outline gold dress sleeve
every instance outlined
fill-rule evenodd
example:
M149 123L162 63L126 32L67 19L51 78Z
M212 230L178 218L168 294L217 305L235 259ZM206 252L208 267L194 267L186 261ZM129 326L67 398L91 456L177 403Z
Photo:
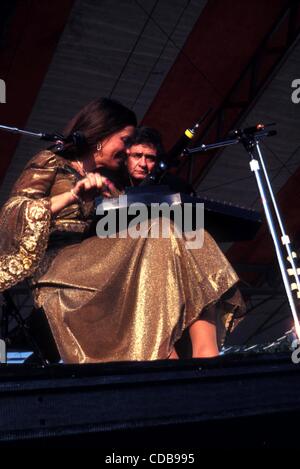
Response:
M49 236L51 217L49 193L55 179L57 168L56 157L51 151L42 151L29 162L14 186L9 199L2 208L0 214L0 291L7 289L34 273L44 255L47 245Z

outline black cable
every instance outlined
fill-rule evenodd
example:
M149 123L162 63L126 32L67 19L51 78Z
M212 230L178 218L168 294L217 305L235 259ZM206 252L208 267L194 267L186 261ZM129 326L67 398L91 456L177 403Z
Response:
M136 48L138 43L142 36L142 35L151 19L151 16L155 9L159 1L160 0L156 0L156 1L152 9L150 14L147 13L147 17L146 21L137 38L127 58L113 87L109 95L110 99L111 98L124 72L124 71L128 64L132 56L134 51Z
M144 89L153 71L157 65L169 42L169 38L167 34L166 33L167 38L163 47L159 55L152 66L150 71L148 73L143 84L138 93L131 107L132 110ZM191 0L188 0L177 20L170 34L171 37L174 33L178 25L186 11L186 10L191 2Z
M201 194L201 192L205 192L227 186L227 185L231 185L244 180L253 179L253 175L251 173L250 175L240 178L236 178L232 180L221 183L217 185L206 188L198 192L198 194ZM282 168L283 167L278 167L273 169L269 172L277 171L280 172ZM290 166L293 167L294 167L295 163L294 163Z
M151 18L150 18L152 21L168 39L180 52L189 62L194 68L210 85L218 95L219 97L223 99L223 96L216 87L209 79L198 67L192 60L174 41L168 33L158 24L156 20L154 20L152 16ZM150 17L152 13L151 11L150 15L146 10L138 1L139 0L135 0L136 4Z
M278 169L278 171L277 175L281 172L282 168L285 168L290 175L292 175L294 174L290 171L288 166L287 163L287 161L288 163L290 156L286 162L283 162L275 152L263 141L262 140L262 145L279 161L281 165L281 168ZM270 181L272 182L277 176L273 176L272 180Z

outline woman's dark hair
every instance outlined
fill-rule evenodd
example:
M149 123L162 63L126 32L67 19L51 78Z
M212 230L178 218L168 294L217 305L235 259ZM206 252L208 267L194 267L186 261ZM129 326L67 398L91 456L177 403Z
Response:
M66 158L71 160L76 159L82 159L88 153L96 150L97 143L107 137L121 130L128 125L137 126L137 121L134 112L129 109L118 101L108 98L99 98L89 103L79 111L67 125L63 133L67 141L61 154Z
M128 147L131 147L133 145L144 144L152 146L156 149L158 158L159 160L163 156L165 152L163 147L161 134L155 129L150 127L142 126L136 128L133 135L130 139L128 143Z

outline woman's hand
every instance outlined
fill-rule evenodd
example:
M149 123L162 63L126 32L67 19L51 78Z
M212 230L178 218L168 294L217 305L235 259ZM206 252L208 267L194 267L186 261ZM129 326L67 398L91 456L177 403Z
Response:
M96 196L100 194L105 197L112 197L118 191L112 181L98 173L88 173L86 177L77 182L71 192L74 195L75 199L81 199L85 201L89 201L93 200Z
M106 187L105 182L105 178L98 173L87 173L86 177L78 181L74 187L71 192L75 197L84 201L92 201L96 196L105 191Z
M113 183L106 177L102 176L98 173L88 173L86 177L77 182L75 186L69 191L51 198L51 211L53 215L55 215L64 208L69 205L77 202L84 201L92 201L96 196L100 194L105 197L110 197L117 196L118 192Z

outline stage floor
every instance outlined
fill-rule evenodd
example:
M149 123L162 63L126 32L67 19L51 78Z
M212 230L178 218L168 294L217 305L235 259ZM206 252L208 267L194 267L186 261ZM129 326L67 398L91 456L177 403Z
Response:
M235 442L236 447L245 447L257 439L257 447L277 445L279 436L286 438L287 434L283 435L281 424L285 425L300 415L300 366L292 362L291 353L261 354L240 354L236 353L209 359L167 360L151 362L124 362L89 365L49 365L44 367L31 365L0 365L0 443L5 444L32 444L47 445L79 442L87 444L97 441L107 445L144 445L146 436L155 445L166 444L168 438L173 443L188 445L195 444L213 448L217 441L205 438L209 435L218 435L218 446L223 447L228 439ZM255 432L249 436L250 428L260 422ZM195 431L198 439L186 436Z

